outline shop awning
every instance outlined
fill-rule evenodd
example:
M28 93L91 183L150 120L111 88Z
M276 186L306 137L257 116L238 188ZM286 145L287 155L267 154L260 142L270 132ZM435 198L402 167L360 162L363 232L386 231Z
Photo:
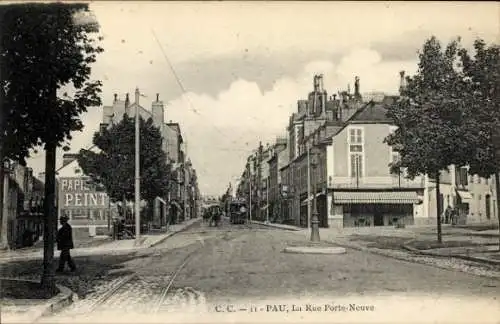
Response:
M413 204L421 202L416 192L412 191L404 191L396 192L384 191L380 192L372 191L366 191L362 192L334 192L333 195L334 199L334 203L339 204Z
M470 192L467 191L457 190L457 192L460 197L460 198L463 202L467 202L471 200L472 200L472 196Z

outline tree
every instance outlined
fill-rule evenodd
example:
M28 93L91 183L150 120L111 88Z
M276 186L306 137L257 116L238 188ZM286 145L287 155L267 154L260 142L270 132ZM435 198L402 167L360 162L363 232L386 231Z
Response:
M110 198L114 202L125 200L134 200L135 178L135 119L125 115L121 122L109 128L94 134L93 142L101 152L97 152L81 149L78 159L78 163L82 167L82 171L94 181L103 185ZM158 128L154 126L151 117L146 121L140 117L140 172L141 180L140 184L141 196L144 200L151 202L157 197L166 197L168 193L168 187L171 176L170 164L167 164L167 158L165 153L162 149L162 137Z
M420 61L416 75L406 78L406 85L401 91L401 96L397 103L388 107L388 117L393 120L398 129L384 140L400 154L400 160L390 166L395 173L403 166L406 170L409 178L427 174L436 181L437 221L437 242L442 243L441 229L440 182L441 172L453 164L460 166L466 163L465 157L469 155L471 150L466 137L462 132L464 127L465 113L464 104L461 98L464 85L454 66L459 48L459 40L449 43L444 52L437 38L433 37L426 41L419 56Z
M82 130L84 126L79 117L89 107L100 105L101 81L90 81L91 66L96 60L96 55L104 50L95 43L100 39L91 38L92 34L98 31L98 23L85 21L83 12L88 12L88 4L65 4L61 3L41 4L31 4L2 5L0 16L1 26L1 71L0 84L2 103L1 129L0 134L0 160L10 159L24 163L31 149L42 146L46 152L44 223L44 255L42 284L50 293L55 291L53 260L54 235L57 227L57 218L55 206L55 168L56 148L62 146L66 149L67 141L71 140L71 132ZM61 98L57 98L57 90L71 86L76 91L72 97L66 94Z
M472 58L464 48L459 53L462 63L467 89L464 93L469 118L467 133L473 142L474 154L469 155L469 172L489 179L494 174L496 191L497 211L500 226L500 181L499 177L500 169L500 47L496 45L487 46L483 40L479 39L474 42L475 54Z

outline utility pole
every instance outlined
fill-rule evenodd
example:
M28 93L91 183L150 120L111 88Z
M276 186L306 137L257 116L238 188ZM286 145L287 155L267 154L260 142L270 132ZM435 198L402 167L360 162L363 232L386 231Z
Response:
M135 115L135 207L135 232L136 245L140 244L140 137L140 127L139 104L139 90L140 89L136 88L135 96L136 100Z
M270 177L267 177L266 182L266 206L267 204L266 213L266 223L269 223L269 193Z
M187 219L187 188L188 184L187 179L186 165L187 151L187 139L185 142L185 151L184 158L183 171L184 182L183 180L184 186L184 191L183 189L184 195L183 199L184 211L184 221L188 220Z
M316 184L319 178L317 175L317 167L319 163L318 158L319 158L317 153L314 153L313 158L313 166L314 170L313 173L314 177L313 184L313 213L311 221L311 236L310 241L313 242L319 242L320 240L319 229L319 220L317 206L316 198L317 184Z
M249 182L249 191L250 189L249 196L249 219L251 222L252 218L252 177L250 173Z
M311 170L310 149L309 145L306 146L307 152L307 228L310 229L311 221Z

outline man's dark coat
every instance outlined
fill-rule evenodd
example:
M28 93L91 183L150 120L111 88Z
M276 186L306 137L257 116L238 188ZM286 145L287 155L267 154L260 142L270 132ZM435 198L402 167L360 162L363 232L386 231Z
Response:
M56 240L57 242L57 249L60 250L66 250L73 249L74 247L72 236L72 230L71 226L67 223L64 223L60 229L58 231Z

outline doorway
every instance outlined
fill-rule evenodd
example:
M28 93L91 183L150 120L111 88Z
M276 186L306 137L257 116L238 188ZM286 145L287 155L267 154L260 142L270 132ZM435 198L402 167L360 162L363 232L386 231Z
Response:
M374 226L384 226L384 220L382 212L378 211L375 211L374 214Z
M486 211L485 209L486 214L486 218L489 219L491 218L491 197L488 193L485 198L485 205Z

